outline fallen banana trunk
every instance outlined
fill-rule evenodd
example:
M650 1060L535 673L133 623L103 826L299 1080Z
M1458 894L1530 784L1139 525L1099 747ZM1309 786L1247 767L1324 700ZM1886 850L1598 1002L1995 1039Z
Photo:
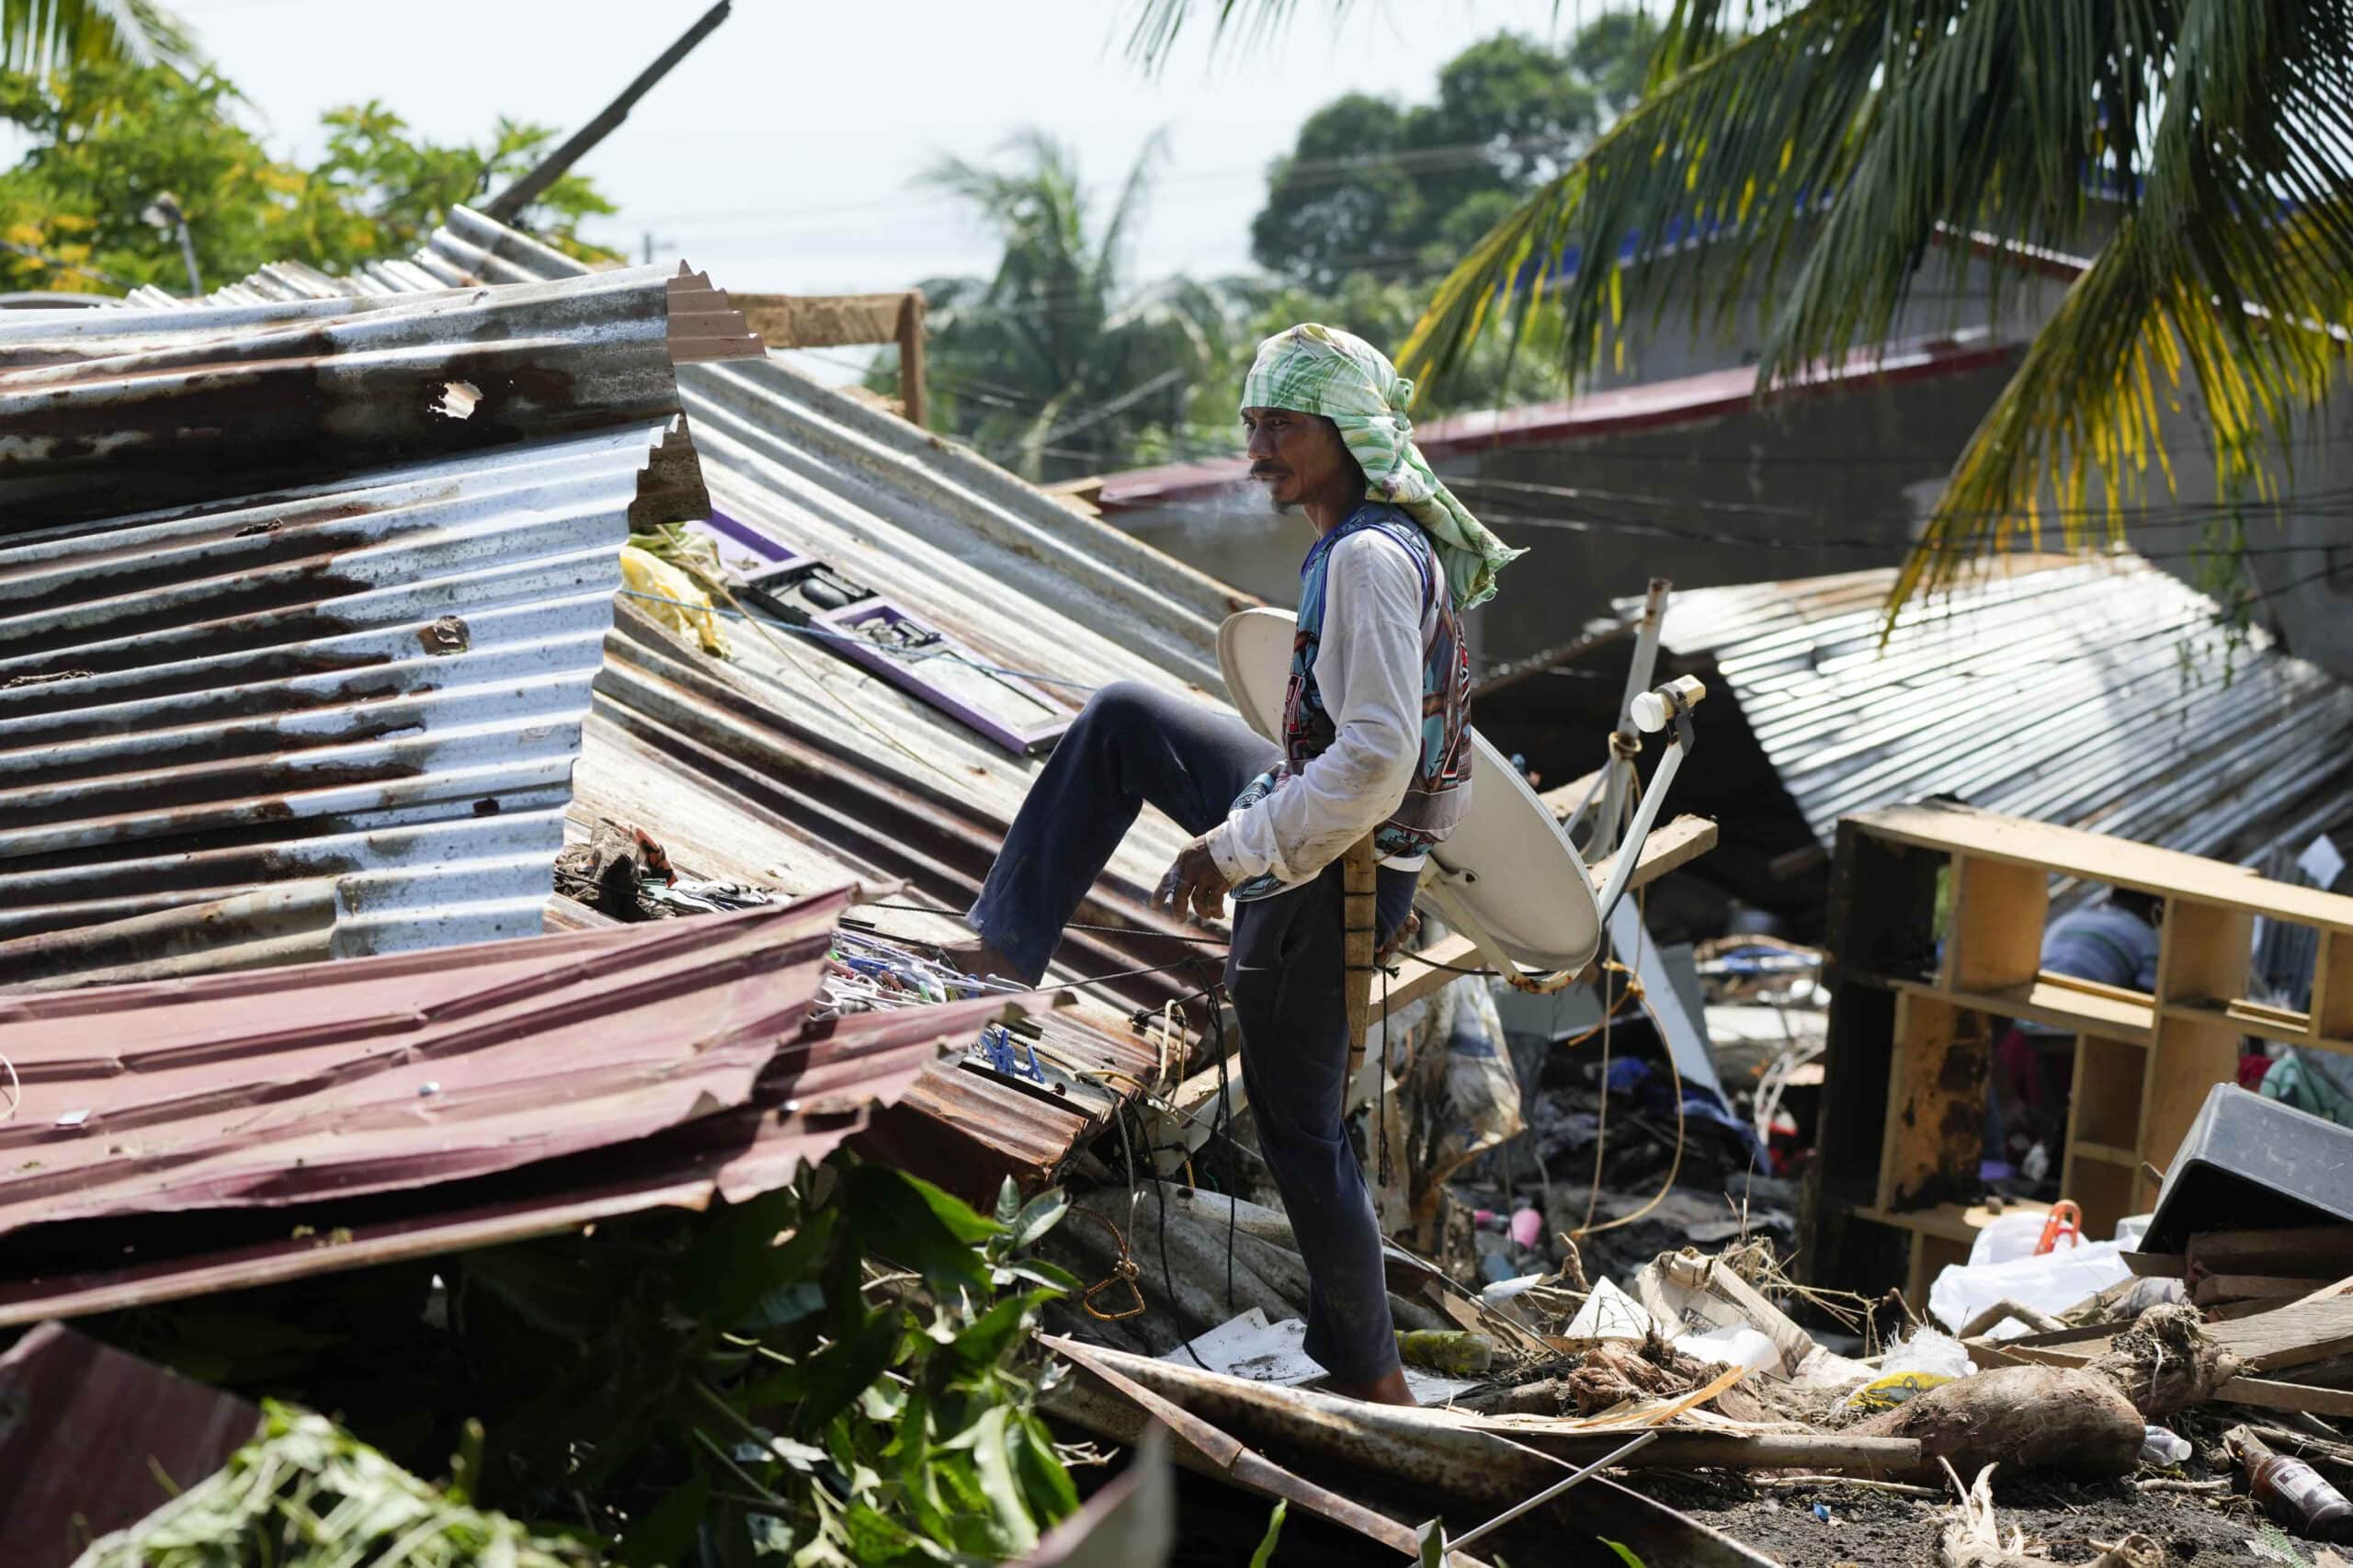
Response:
M2132 1471L2143 1440L2146 1421L2113 1379L2097 1371L2020 1365L1992 1369L1927 1390L1897 1408L1851 1427L1851 1435L1917 1438L1922 1460L1895 1479L1934 1480L1943 1463L1977 1472L2000 1465L2021 1471L2047 1469L2086 1479L2109 1479Z
M1308 1390L1283 1389L1048 1336L1041 1342L1086 1369L1117 1376L1152 1396L1277 1456L1324 1461L1336 1473L1384 1478L1419 1494L1458 1502L1444 1521L1451 1533L1467 1535L1491 1514L1514 1506L1556 1483L1576 1467L1558 1458L1442 1412L1369 1404ZM1768 1561L1733 1540L1597 1474L1534 1517L1527 1528L1552 1528L1560 1523L1620 1542L1647 1562L1688 1564L1691 1568L1762 1568ZM1593 1433L1612 1448L1643 1428L1629 1425Z

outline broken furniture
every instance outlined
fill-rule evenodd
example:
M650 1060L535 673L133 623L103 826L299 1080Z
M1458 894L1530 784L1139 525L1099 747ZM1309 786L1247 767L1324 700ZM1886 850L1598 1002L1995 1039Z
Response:
M1971 1236L1992 1217L1977 1201L1990 1051L2003 1020L2029 1019L2073 1033L2075 1042L2072 1105L2060 1185L2081 1208L2086 1235L2108 1235L2121 1217L2145 1210L2212 1085L2234 1080L2242 1036L2353 1051L2353 899L2265 880L2244 869L2106 835L1947 804L1922 803L1859 812L1840 821L1826 945L1831 1006L1819 1153L1802 1241L1816 1281L1829 1284L1908 1278L1910 1301L1945 1262L1965 1259ZM2154 994L2143 994L2040 971L2040 945L2056 891L2088 883L2139 890L2165 900ZM2297 1013L2261 1005L2245 994L2256 917L2314 931L2319 949L2311 1010ZM1940 900L1948 910L1941 946L1936 923ZM1900 1246L1909 1268L1890 1267Z

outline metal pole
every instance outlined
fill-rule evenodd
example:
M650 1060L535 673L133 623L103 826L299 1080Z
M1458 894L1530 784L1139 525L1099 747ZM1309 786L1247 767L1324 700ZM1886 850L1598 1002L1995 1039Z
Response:
M204 291L189 226L183 212L177 219L176 226L177 237L188 275L192 296L201 296Z
M1620 820L1631 788L1634 754L1640 743L1631 716L1632 703L1651 686L1665 609L1671 587L1670 581L1661 576L1649 579L1644 604L1637 624L1637 638L1607 764L1600 815L1585 852L1589 860L1607 854L1617 846Z
M483 214L503 222L510 221L590 151L626 118L632 105L728 17L732 0L720 0L593 119L525 175L483 206Z

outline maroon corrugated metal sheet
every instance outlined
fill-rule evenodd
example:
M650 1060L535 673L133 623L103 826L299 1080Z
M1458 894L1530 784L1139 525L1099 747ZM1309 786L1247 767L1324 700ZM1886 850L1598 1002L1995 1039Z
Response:
M94 1537L131 1525L217 1469L256 1431L260 1413L253 1404L51 1323L35 1329L0 1359L0 1531L5 1531L5 1561L14 1568L64 1568Z
M0 1000L0 1046L23 1085L17 1115L0 1129L0 1234L28 1224L117 1214L268 1204L460 1179L635 1137L749 1099L756 1078L805 1019L847 889L794 903L691 922L518 939L437 952Z
M867 1124L875 1106L894 1101L943 1050L967 1045L984 1023L1014 1006L1038 1006L1041 997L989 998L862 1016L813 1027L782 1045L757 1076L750 1100L645 1137L466 1181L438 1183L413 1196L417 1211L338 1227L329 1234L295 1233L261 1243L161 1257L109 1257L106 1267L43 1275L0 1286L0 1325L112 1310L512 1241L656 1207L700 1208L716 1195L737 1200L789 1182L804 1162L818 1160ZM741 915L668 924L662 932L707 932ZM367 960L310 974L327 977ZM642 926L600 935L645 934Z

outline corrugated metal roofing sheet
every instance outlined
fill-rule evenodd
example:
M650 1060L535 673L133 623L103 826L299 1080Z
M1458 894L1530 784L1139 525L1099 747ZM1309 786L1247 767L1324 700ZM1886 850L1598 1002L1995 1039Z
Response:
M22 1085L15 1116L0 1126L0 1231L125 1213L280 1204L472 1177L641 1135L749 1099L756 1078L802 1027L847 889L812 899L698 921L534 937L341 963L0 999L0 1047Z
M1419 423L1413 431L1415 446L1436 463L1503 448L1578 442L1720 418L1755 404L1757 370L1752 366L1713 370L1498 410L1475 411ZM1784 400L1960 374L2001 364L2018 352L2015 345L1987 342L1979 335L1961 339L1940 337L1893 344L1880 353L1859 352L1845 365L1818 371L1771 394ZM1246 458L1233 457L1142 468L1106 476L1097 504L1108 512L1134 511L1199 500L1248 484Z
M326 299L163 310L97 310L0 323L0 941L235 898L271 883L331 879L340 901L323 950L356 954L517 935L538 928L631 515L646 505L693 505L702 490L679 418L672 358L758 349L705 281L643 268L585 278L378 300Z
M2014 569L1907 608L1883 651L1880 641L1892 570L1678 593L1671 600L1661 642L1674 655L1710 657L1810 827L1827 846L1840 815L1869 807L1946 793L1984 809L2096 830L2199 855L2235 859L2353 814L2353 690L2255 631L2235 647L2209 599L2134 557Z
M1247 598L1101 522L1080 516L979 457L810 379L780 361L768 358L680 367L677 388L715 503L730 516L873 588L995 662L1045 676L1048 691L1074 709L1093 687L1125 677L1222 701L1213 651L1215 626ZM823 764L835 789L865 795L852 813L897 802L965 820L961 860L993 850L1039 763L1011 756L903 689L810 642L772 642L739 628L736 662L707 672ZM335 278L298 265L275 266L212 297L222 306L398 295L415 289L577 278L581 263L461 208L415 258ZM710 829L713 814L696 801L649 799L599 779L608 765L642 785L664 769L629 751L668 743L676 718L640 705L651 689L622 660L600 679L580 786L585 797L620 802L656 837L690 824ZM798 824L802 843L760 881L804 890L862 873L913 877L942 897L969 897L972 866L938 883L939 841L894 826L887 811L864 825L871 853L844 843L823 820ZM1124 844L1109 872L1120 906L1106 918L1151 926L1143 897L1185 837L1171 825L1149 815ZM778 833L753 829L746 835L761 852L786 848ZM609 811L574 812L575 831ZM732 856L713 845L708 873Z
M844 889L791 905L336 964L0 1000L0 1050L17 1065L24 1099L0 1133L0 1232L12 1233L8 1267L0 1269L0 1325L263 1283L537 1234L657 1205L687 1206L771 1189L867 1125L875 1107L896 1101L943 1047L965 1045L983 1023L1038 998L1002 995L806 1023ZM114 1232L102 1222L166 1213L188 1217L168 1232ZM258 1228L226 1222L239 1208L292 1211ZM107 1237L101 1267L76 1237Z
M778 360L682 367L678 388L717 506L746 526L828 563L948 631L982 656L1041 675L1074 710L1089 687L1123 677L1217 699L1212 632L1239 597L1114 528L1078 515L979 458L812 381ZM738 657L715 662L675 642L624 602L586 722L570 823L579 835L606 815L636 824L665 843L682 872L801 891L901 877L948 905L969 899L1039 763L1007 753L910 694L819 645L730 628ZM923 1074L878 1140L921 1155L918 1169L991 1192L1002 1173L1040 1181L1101 1121L1100 1109L944 1063ZM567 277L579 266L525 236L460 210L416 258L336 279L301 267L274 267L214 298L230 305ZM1164 1063L1118 1008L1097 1003L1044 1019L1046 1051L1128 1092ZM1143 895L1182 840L1171 824L1148 817L1121 848L1094 920L1156 928ZM1164 938L1080 932L1065 955L1079 974L1100 974L1198 955ZM1139 1000L1196 989L1202 980L1135 981ZM929 916L892 910L892 929L946 935ZM640 522L701 516L701 508L641 506Z
M222 1464L258 1427L262 1412L246 1401L53 1323L36 1327L0 1358L0 1516L7 1521L10 1562L17 1568L68 1568L94 1538L131 1526Z

